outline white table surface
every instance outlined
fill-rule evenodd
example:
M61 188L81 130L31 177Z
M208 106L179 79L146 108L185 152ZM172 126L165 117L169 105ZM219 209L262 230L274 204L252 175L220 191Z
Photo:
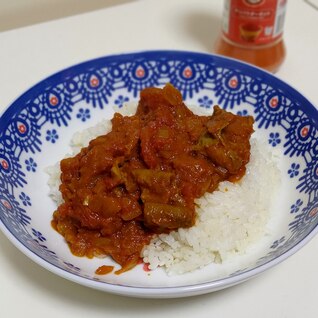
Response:
M110 1L39 0L25 1L21 0L7 1L0 0L0 66L0 112L26 89L56 71L85 60L108 54L149 49L174 49L211 52L220 27L222 1L212 0L128 0ZM31 261L13 246L4 235L0 232L0 317L92 317L173 317L267 317L317 317L318 273L318 237L314 238L301 250L278 266L243 284L221 291L201 296L181 299L157 300L145 300L115 296L80 286L52 274ZM289 0L285 28L285 38L288 52L287 59L277 75L301 91L310 100L318 106L318 88L317 84L318 60L318 11L303 1ZM51 21L31 26L27 25L44 21ZM59 19L73 14L77 16Z

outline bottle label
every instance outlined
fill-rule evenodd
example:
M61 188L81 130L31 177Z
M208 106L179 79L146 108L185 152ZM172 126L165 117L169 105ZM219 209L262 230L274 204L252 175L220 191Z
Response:
M247 45L266 45L277 41L282 35L286 9L287 4L287 0L225 0L224 7L223 23L222 27L225 38L232 42L246 46Z

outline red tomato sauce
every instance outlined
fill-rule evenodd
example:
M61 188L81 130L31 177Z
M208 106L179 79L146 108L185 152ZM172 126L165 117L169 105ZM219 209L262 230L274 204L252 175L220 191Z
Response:
M181 93L168 83L163 89L155 88L147 88L142 91L136 114L132 116L126 116L116 113L112 120L112 131L93 140L75 156L61 161L61 184L60 188L64 201L54 213L52 225L66 240L73 254L90 258L107 255L111 256L123 268L115 273L119 274L134 267L139 262L142 248L149 243L154 234L194 226L196 217L194 200L208 192L213 192L223 180L237 181L243 176L250 156L250 137L253 131L253 117L241 117L225 111L215 105L212 116L195 116L183 103ZM100 272L109 271L109 267L101 268Z

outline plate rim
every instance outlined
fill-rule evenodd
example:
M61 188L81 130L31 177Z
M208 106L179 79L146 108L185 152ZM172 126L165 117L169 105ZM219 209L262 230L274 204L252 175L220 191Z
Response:
M103 61L115 61L124 60L128 57L134 58L142 55L147 57L164 55L167 56L185 56L195 58L199 58L205 60L214 59L222 61L222 65L227 66L233 66L232 63L239 65L241 70L245 70L256 73L258 75L263 79L273 81L280 84L289 91L288 95L292 92L298 99L306 104L306 106L303 110L310 118L317 128L318 126L318 103L316 108L313 103L298 90L286 81L279 78L276 75L258 67L236 59L215 54L209 53L184 50L142 50L140 51L135 51L123 53L109 54L110 55L101 56L74 64L57 71L43 78L32 85L20 95L15 98L8 106L6 106L0 115L0 127L2 127L12 115L12 111L11 108L16 107L16 111L20 109L19 104L28 99L29 95L35 90L42 86L44 82L51 80L60 78L62 79L65 72L68 71L70 77L77 69L85 67L89 68L90 65ZM0 137L1 135L1 129L0 131Z
M311 240L318 232L318 224L298 243L273 260L267 262L243 273L232 277L227 277L207 282L202 283L178 286L152 287L138 287L126 285L121 285L97 281L66 271L46 261L23 245L10 231L1 220L0 222L0 228L7 238L25 255L30 259L42 267L59 276L88 287L121 295L149 298L171 298L197 295L226 288L235 285L251 278L276 265L292 255L299 250ZM156 56L173 57L183 57L199 59L201 61L211 61L211 57L215 64L222 60L222 66L233 68L233 64L241 70L246 70L253 75L261 77L265 81L269 80L271 84L276 83L288 91L288 97L295 96L297 100L303 102L306 106L301 108L311 120L316 127L318 127L318 109L298 90L291 85L272 74L261 69L238 60L208 53L178 50L147 50L140 51L106 55L81 62L62 69L54 73L32 85L3 110L0 119L0 136L1 136L12 116L20 111L24 105L23 101L30 99L33 94L47 81L65 80L66 71L70 77L75 75L80 68L82 72L89 69L91 65L104 61L110 62L115 61L125 60L129 57L134 60L141 57L148 58Z

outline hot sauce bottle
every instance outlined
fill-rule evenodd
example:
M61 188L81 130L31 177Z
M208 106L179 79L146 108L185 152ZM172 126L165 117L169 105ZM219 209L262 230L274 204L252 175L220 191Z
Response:
M225 0L224 5L222 28L222 33L215 46L215 53L242 60L260 67L272 72L276 72L283 61L286 53L283 38L283 30L287 0Z

